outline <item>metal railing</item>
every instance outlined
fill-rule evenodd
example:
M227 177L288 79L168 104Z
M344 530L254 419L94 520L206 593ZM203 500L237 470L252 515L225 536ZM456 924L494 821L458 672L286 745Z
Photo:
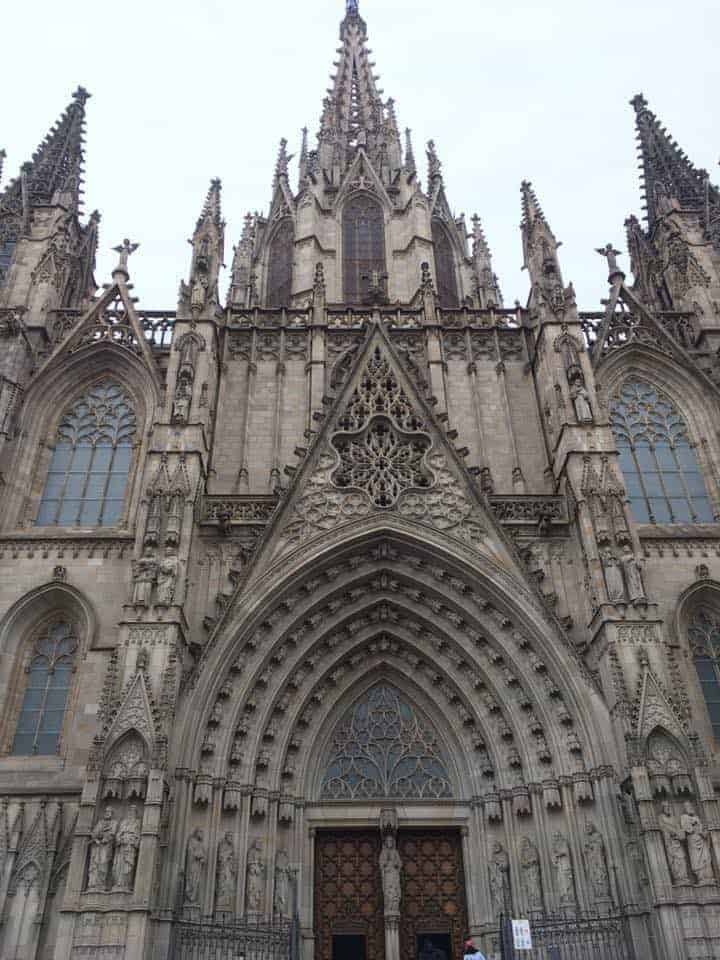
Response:
M169 959L174 960L298 960L298 920L271 920L265 917L222 920L209 918L195 919L181 917L175 920Z
M629 917L624 911L612 907L607 910L583 911L569 909L551 913L532 913L528 915L532 940L532 949L516 951L513 944L512 921L505 916L501 917L499 936L502 960L600 960L637 960L633 944Z

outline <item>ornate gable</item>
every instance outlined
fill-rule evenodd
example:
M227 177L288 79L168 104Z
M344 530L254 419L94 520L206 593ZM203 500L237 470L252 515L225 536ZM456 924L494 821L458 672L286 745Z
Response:
M389 514L400 520L425 525L459 540L523 576L522 569L506 537L479 497L473 480L445 432L407 374L382 325L374 325L358 354L328 415L319 415L325 422L299 470L285 468L295 479L256 553L260 567L323 534L372 515Z

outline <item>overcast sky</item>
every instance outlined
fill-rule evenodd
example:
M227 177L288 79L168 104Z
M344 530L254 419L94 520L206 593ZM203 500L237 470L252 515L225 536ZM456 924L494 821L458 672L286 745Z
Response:
M507 303L528 296L519 235L521 179L531 179L562 249L560 253L565 279L574 281L581 309L595 309L606 290L604 265L593 249L610 241L624 249L624 219L641 207L630 96L640 91L694 162L718 181L720 60L717 53L720 18L719 0L548 0L526 4L515 0L359 0L385 96L395 97L399 124L413 129L416 157L425 182L424 142L434 137L443 165L449 200L456 213L481 214ZM179 280L188 270L190 237L211 177L222 177L228 266L247 210L267 210L278 141L285 135L296 154L302 125L315 134L345 6L344 0L266 0L261 4L242 0L71 0L67 2L7 3L2 15L4 95L0 107L0 145L8 150L4 182L17 173L80 83L89 89L86 166L86 213L97 207L102 215L97 281L106 282L115 259L108 249L128 236L142 245L130 262L135 291L143 308L175 308Z

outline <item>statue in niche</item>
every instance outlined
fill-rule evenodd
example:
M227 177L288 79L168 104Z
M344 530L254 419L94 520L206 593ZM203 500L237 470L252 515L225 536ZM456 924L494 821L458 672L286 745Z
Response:
M539 852L531 840L526 836L522 838L520 849L520 861L522 872L524 890L528 906L531 911L541 911L543 907L542 884Z
M608 598L611 603L626 603L625 587L622 568L615 554L608 550L603 553L602 560L607 590Z
M611 900L610 884L604 840L592 822L588 822L585 829L586 834L583 846L587 874L594 901Z
M397 850L394 835L390 833L385 836L379 860L382 882L384 909L385 916L394 916L399 914L401 898L401 881L402 861Z
M558 891L560 895L561 906L575 903L575 891L572 859L569 842L557 831L553 836L552 861L556 871Z
M174 597L176 581L178 574L179 561L172 547L166 547L165 556L158 566L157 583L157 603L161 605L168 605L172 604Z
M566 334L560 338L555 348L560 352L565 370L568 384L572 385L578 381L582 382L583 377L579 354L578 347L575 341L570 335Z
M92 831L90 843L90 857L88 873L88 891L95 892L106 892L112 860L118 824L111 807L107 807L102 818L98 822Z
M582 380L579 379L571 391L571 396L576 416L579 423L593 423L593 418L592 407L590 401L590 396L585 384Z
M490 888L494 915L510 912L511 906L509 872L509 857L501 843L495 842L493 846L489 866L489 874Z
M680 818L680 828L686 837L690 866L695 875L698 885L710 885L714 883L714 874L708 834L691 803L687 802L683 808L683 812Z
M196 828L191 835L187 846L185 884L185 903L190 906L199 906L202 879L207 857L204 842L204 834L202 829Z
M237 862L232 833L226 832L218 847L216 893L216 912L234 912L237 871Z
M673 814L669 803L665 802L662 806L658 821L662 834L672 882L677 885L685 885L690 883L684 847L685 833Z
M178 380L173 401L172 420L175 423L187 423L189 416L192 397L192 381L181 375Z
M626 544L623 550L621 560L623 570L629 599L633 603L646 600L646 596L642 578L641 568L630 545Z
M281 851L277 854L275 870L274 900L273 909L275 914L282 918L290 917L290 877L291 873L287 852Z
M138 606L149 606L153 587L157 576L158 568L157 562L154 556L148 552L133 564L134 585L133 590L133 605Z
M133 892L136 863L140 844L141 830L141 824L136 805L130 805L127 816L119 824L116 837L115 854L113 865L113 890L123 892Z
M246 899L246 908L248 913L257 914L262 913L264 906L265 866L261 841L257 839L248 853L247 868Z
M205 277L200 276L195 281L192 287L191 298L191 310L201 311L205 305L207 292L208 282Z

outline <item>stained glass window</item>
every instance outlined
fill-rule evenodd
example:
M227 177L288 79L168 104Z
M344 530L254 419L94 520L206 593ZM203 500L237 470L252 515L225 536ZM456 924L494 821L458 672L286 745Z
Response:
M695 612L688 629L689 638L697 672L715 738L720 742L720 618L712 609L700 608Z
M16 755L52 755L57 753L73 671L74 657L78 644L76 635L70 623L61 620L54 622L36 638L30 660L26 669L27 680L11 752Z
M641 380L626 381L610 403L611 425L619 451L620 461L634 518L640 522L713 522L713 510L688 432L687 424L673 403L655 387Z
M382 284L386 269L383 210L378 202L367 196L361 195L353 198L346 204L343 216L343 260L345 300L351 303L364 303L369 299L371 288Z
M321 787L321 799L350 800L388 798L413 798L418 799L452 797L452 787L440 746L433 731L396 689L385 683L375 686L351 708L336 729L330 747L330 759L325 770Z
M119 384L105 381L92 386L65 414L60 422L36 525L107 526L116 523L121 518L131 462L136 426L136 418L130 399Z
M294 229L292 220L286 218L277 229L271 243L269 255L267 292L267 307L288 307L290 303L292 290L292 273L294 253Z
M432 223L432 236L434 249L438 296L441 307L450 308L455 308L459 306L459 301L454 256L450 239L446 229L441 223L434 219Z

